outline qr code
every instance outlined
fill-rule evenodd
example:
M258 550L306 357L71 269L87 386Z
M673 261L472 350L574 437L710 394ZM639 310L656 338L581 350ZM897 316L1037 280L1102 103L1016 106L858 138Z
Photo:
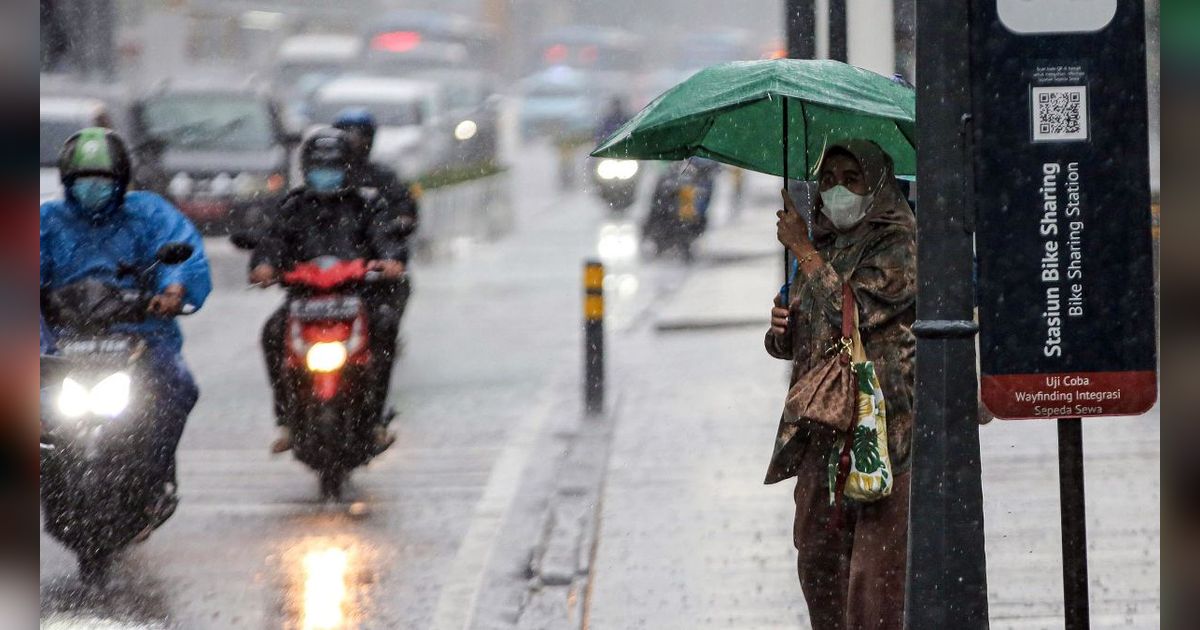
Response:
M1038 142L1071 141L1086 141L1089 137L1087 91L1086 86L1054 86L1052 87L1034 87L1032 92L1033 128L1033 141Z

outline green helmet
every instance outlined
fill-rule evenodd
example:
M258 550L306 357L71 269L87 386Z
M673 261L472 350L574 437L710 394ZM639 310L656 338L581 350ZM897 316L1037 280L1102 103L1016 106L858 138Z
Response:
M113 177L121 190L127 189L131 176L131 161L124 142L117 133L110 129L99 127L89 127L81 130L72 135L64 144L59 156L58 165L61 180L66 187L70 187L72 181L79 176L97 175Z

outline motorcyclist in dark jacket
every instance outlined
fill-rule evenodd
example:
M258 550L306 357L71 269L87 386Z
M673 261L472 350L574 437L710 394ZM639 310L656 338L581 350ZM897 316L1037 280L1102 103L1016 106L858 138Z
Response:
M360 189L369 196L379 195L394 212L399 215L406 236L415 232L418 226L418 206L419 190L415 184L400 179L392 168L369 160L377 128L376 120L368 109L355 107L342 110L336 117L333 126L346 133L352 149L348 172L349 185Z
M310 135L299 150L304 183L287 195L263 231L251 258L250 283L264 286L275 283L282 272L301 262L327 255L345 259L367 258L369 268L380 272L384 280L373 284L363 295L369 310L371 352L375 362L375 395L380 404L375 444L381 452L395 439L385 429L389 417L384 408L395 351L400 315L409 293L405 275L408 253L404 215L389 206L382 197L369 197L351 184L348 174L352 150L345 133L334 129L323 129ZM267 321L263 328L262 344L268 372L272 384L279 435L270 448L278 454L291 448L291 432L284 422L288 416L286 384L282 380L287 309L281 306Z

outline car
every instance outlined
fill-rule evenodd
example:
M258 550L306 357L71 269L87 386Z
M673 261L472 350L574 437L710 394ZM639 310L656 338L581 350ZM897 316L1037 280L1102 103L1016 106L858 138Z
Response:
M498 146L500 130L500 110L502 99L495 88L490 74L483 71L467 69L415 71L411 78L437 83L445 95L446 103L444 114L447 120L445 126L451 133L453 139L450 145L449 163L461 167L495 165L498 161Z
M526 139L542 136L563 139L592 136L601 117L604 105L607 101L605 92L596 88L588 73L564 66L555 66L539 72L523 80L521 87L521 106L519 115L521 136Z
M103 100L84 96L42 96L40 102L39 122L40 126L39 141L39 193L41 202L62 197L63 191L57 164L62 146L69 137L81 129L95 126L114 127L106 104Z
M376 117L378 129L372 151L372 159L389 166L405 179L416 179L450 163L452 132L452 120L446 116L447 97L443 86L433 82L384 76L350 75L333 80L315 91L308 107L308 119L311 124L331 124L340 112L348 108L365 108Z
M223 230L258 221L264 210L278 203L289 187L290 156L299 136L286 131L281 120L277 103L270 97L257 91L232 87L181 87L165 88L136 100L131 109L133 133L139 145L154 147L154 158L165 182L163 192L200 228L207 231Z

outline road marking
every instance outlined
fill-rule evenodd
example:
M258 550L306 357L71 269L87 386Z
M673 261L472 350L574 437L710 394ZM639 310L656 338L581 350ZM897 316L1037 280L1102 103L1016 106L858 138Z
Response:
M486 487L474 509L470 526L463 538L444 580L430 628L434 630L468 630L473 621L485 571L490 564L497 540L515 497L536 442L554 403L553 393L563 391L557 387L548 387L542 391L539 402L512 431L504 449L493 468Z

